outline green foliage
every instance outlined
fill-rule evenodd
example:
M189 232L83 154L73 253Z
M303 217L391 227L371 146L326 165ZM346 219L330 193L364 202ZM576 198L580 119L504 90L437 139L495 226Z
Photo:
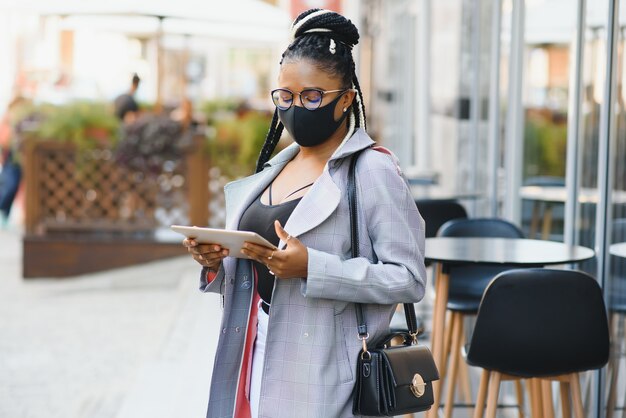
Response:
M236 100L230 99L219 99L217 100L207 101L200 106L201 111L205 114L206 120L208 124L213 124L217 120L226 115L231 115L240 105Z
M207 140L207 151L211 158L212 166L217 166L224 175L232 179L252 174L260 151L265 139L271 120L271 116L262 112L248 111L243 114L214 121L213 126L213 134Z
M103 103L83 102L75 102L61 106L45 104L20 109L19 123L31 119L31 127L24 130L29 136L41 140L49 140L72 143L80 150L87 150L100 147L113 147L119 139L120 122L114 115L111 107Z
M549 115L534 113L529 113L526 119L524 139L524 163L523 174L524 178L536 176L549 176L564 177L565 175L567 132L567 126L564 120L560 120Z
M221 174L231 179L249 175L254 172L257 159L267 134L271 120L271 114L265 112L250 109L247 103L233 99L220 99L203 103L200 108L204 114L209 128L207 132L206 152L210 155L211 165L220 169Z

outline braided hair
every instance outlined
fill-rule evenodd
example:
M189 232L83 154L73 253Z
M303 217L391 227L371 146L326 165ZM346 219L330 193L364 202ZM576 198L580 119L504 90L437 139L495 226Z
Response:
M352 48L358 43L359 35L357 28L351 21L338 13L322 9L310 9L300 14L293 23L291 28L292 42L283 53L280 64L306 59L315 64L320 70L340 79L344 88L352 88L357 91L356 104L351 105L348 134L346 138L350 137L357 127L366 128L366 123L363 96L357 77L355 64L352 54ZM276 108L265 142L257 161L256 172L260 172L273 153L280 138L284 128L278 117L278 112Z

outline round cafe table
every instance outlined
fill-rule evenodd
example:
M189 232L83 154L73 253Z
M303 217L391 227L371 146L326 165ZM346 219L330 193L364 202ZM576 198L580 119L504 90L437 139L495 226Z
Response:
M609 247L609 251L612 255L623 258L626 258L626 242L623 242L619 243L613 244Z
M431 338L431 349L437 366L441 369L444 352L444 333L446 306L448 301L449 281L449 266L468 264L495 265L505 265L522 268L539 267L550 265L569 264L594 258L594 251L588 248L580 246L571 246L557 242L528 239L457 237L435 237L426 239L425 260L436 263L435 297ZM434 405L428 413L428 417L436 417L439 409L440 393L440 380L434 383Z

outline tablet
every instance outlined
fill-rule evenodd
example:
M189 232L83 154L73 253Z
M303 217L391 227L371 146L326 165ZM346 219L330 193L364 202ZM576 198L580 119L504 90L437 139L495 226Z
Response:
M189 238L194 238L198 243L219 244L224 248L229 250L229 256L240 258L249 258L240 251L245 242L250 242L274 249L277 247L256 233L248 231L244 231L220 229L191 226L172 225L171 229L176 232L181 234Z

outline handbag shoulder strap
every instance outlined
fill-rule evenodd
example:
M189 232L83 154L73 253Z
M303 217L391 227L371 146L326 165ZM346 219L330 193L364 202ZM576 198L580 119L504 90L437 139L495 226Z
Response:
M349 167L347 188L349 204L351 247L351 255L353 259L359 257L358 217L357 210L357 197L355 168L357 160L362 151L353 154ZM408 330L410 334L415 337L417 334L417 321L413 303L403 303ZM367 325L363 313L362 304L358 303L355 306L357 321L358 337L364 341L369 337L367 330Z

